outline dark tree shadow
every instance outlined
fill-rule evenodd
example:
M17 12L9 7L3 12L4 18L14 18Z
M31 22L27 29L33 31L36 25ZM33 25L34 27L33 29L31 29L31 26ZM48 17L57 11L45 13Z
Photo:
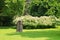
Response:
M17 27L15 26L0 26L0 29L11 29L9 28L14 29Z

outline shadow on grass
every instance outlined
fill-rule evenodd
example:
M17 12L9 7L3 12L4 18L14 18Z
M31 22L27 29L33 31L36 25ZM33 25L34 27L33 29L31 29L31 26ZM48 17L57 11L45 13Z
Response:
M11 27L4 27L6 26L2 27L4 26L0 27L0 29L9 29Z
M15 29L16 26L0 26L0 29L9 29L12 28L10 29Z
M18 33L10 33L6 35L10 36L19 35L23 37L36 38L44 37L48 37L52 39L53 40L60 40L60 31L55 31L49 30L51 31L29 31Z

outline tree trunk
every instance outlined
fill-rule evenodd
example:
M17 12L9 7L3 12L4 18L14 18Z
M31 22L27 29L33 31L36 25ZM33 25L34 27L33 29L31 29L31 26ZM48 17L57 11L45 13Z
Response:
M19 32L22 32L23 31L23 27L22 22L21 20L17 22L17 30L15 31Z
M29 9L30 1L32 0L26 0L25 9L24 11L24 15L29 15Z

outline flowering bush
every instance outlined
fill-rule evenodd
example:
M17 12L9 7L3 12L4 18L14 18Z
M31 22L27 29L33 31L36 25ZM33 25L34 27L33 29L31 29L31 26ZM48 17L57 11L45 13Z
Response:
M54 18L50 16L44 16L38 17L26 16L28 15L24 16L18 17L13 21L15 24L20 20L24 21L23 22L24 29L25 28L50 28L55 27L55 20L56 22L55 18Z

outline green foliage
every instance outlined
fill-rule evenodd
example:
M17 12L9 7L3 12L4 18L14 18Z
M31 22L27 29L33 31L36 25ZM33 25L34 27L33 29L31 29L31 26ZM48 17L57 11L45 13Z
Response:
M1 11L1 14L0 14L1 17L0 17L0 24L1 26L5 26L8 25L11 26L13 24L12 21L13 19L12 18L17 15L17 16L20 16L23 15L24 12L24 7L25 7L25 0L0 0L0 11ZM3 10L2 10L3 9ZM2 11L1 10L2 10Z
M60 15L60 1L58 0L31 0L31 2L29 6L31 7L29 7L30 13L30 15L35 16L43 16L56 15L54 16L59 17ZM27 0L0 0L0 9L4 9L3 10L3 13L2 10L0 10L2 13L3 14L0 14L1 15L10 15L14 16L15 15L19 15L20 16L24 14L25 6L25 1Z
M59 10L60 12L60 1L58 0L33 0L31 1L30 10L30 15L35 16L44 16L55 15L57 17L59 17L60 13Z
M18 15L19 16L23 15L24 12L25 0L6 0L5 3L6 3L5 6L4 10L3 15L8 15L13 16Z
M26 16L20 16L22 17L17 17L16 20L15 18L13 22L16 24L20 19L21 21L22 19L24 28L51 28L55 27L55 20L56 22L55 17L49 16L44 16L38 17Z
M4 5L5 7L5 2L4 1L6 0L0 0L0 14L3 10Z

